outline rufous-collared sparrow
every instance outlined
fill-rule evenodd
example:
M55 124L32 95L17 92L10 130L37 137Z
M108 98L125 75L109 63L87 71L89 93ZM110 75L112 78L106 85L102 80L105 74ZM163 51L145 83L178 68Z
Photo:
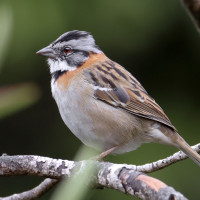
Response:
M147 92L137 80L137 79L121 66L115 62L109 59L95 43L93 36L89 32L75 30L63 34L56 40L46 47L36 53L48 57L48 63L50 67L50 72L52 76L51 83L52 94L58 106L62 119L68 127L84 144L104 152L100 155L103 157L110 153L120 154L134 150L139 147L142 143L154 142L171 145L177 147L185 153L195 162L200 166L200 155L193 150L177 132L176 128L172 124L161 108Z

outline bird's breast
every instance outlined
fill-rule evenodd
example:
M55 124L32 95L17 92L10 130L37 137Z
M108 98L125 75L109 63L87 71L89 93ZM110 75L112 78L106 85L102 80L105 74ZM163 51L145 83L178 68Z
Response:
M118 149L120 154L126 151L130 151L137 148L141 143L140 139L137 134L141 129L141 125L139 117L133 117L132 115L98 100L93 97L93 91L91 86L80 75L79 79L78 84L76 79L72 80L70 84L67 88L60 87L57 82L52 84L52 92L57 104L62 118L65 123L74 135L75 135L85 144L96 149L105 150L121 144L126 144L126 148Z

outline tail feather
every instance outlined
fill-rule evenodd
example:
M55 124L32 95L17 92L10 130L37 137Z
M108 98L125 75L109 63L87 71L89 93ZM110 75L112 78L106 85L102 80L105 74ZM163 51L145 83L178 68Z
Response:
M187 142L181 137L179 137L177 141L178 147L178 148L182 151L190 158L198 165L200 166L200 155L189 146L189 144L187 144Z

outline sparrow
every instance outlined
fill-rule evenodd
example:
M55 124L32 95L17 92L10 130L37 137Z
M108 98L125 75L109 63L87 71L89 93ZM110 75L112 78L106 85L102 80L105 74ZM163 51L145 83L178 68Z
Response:
M136 78L123 67L117 63L108 58L96 44L94 38L89 32L75 30L64 33L49 45L37 52L38 55L46 56L50 69L51 77L51 86L52 94L57 104L61 116L64 122L74 135L80 139L86 145L102 152L101 156L102 158L110 154L120 154L137 149L141 144L146 143L153 142L175 146L181 150L197 164L200 166L200 155L192 149L178 133L162 109L147 92Z

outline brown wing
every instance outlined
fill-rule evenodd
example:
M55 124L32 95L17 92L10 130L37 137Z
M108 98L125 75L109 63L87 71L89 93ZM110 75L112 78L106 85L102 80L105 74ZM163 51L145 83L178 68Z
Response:
M100 63L87 70L87 77L89 77L90 83L94 85L95 92L94 93L94 97L107 103L113 106L123 109L128 112L134 115L157 121L166 125L170 127L175 130L176 130L160 106L156 103L154 99L150 97L146 91L138 81L126 70L118 64L110 60Z

